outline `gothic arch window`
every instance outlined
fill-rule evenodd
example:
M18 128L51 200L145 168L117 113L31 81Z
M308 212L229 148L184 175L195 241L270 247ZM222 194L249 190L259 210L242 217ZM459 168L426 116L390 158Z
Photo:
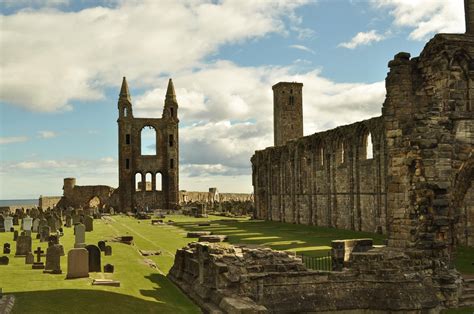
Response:
M371 133L369 132L367 136L365 141L366 155L366 159L373 159L373 142Z
M141 144L141 155L157 155L157 150L156 146L157 140L157 133L155 128L151 126L146 126L142 128L140 136Z
M159 171L157 174L156 172L155 179L155 190L158 191L162 191L162 175Z
M135 174L135 190L138 191L143 191L143 183L142 185L143 179L142 174L138 172L138 173Z
M151 191L152 189L152 173L148 172L147 174L146 172L145 179L145 191Z

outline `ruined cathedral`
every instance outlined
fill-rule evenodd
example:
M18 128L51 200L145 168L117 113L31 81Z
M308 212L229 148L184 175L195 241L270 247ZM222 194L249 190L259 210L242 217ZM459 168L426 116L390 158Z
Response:
M178 115L178 105L172 79L169 80L163 111L161 118L134 118L131 98L126 79L124 76L118 101L119 119L118 117L119 185L118 189L119 197L119 209L123 212L131 211L136 208L142 209L149 208L155 208L176 209L179 201L178 187L179 175L178 167L179 155L178 126L179 122ZM146 155L141 151L142 129L151 127L155 133L155 155ZM151 183L146 181L147 176L151 177Z
M424 245L426 241L439 241L450 244L457 242L467 245L474 245L474 193L472 169L474 134L474 2L466 0L466 34L439 34L429 41L419 57L412 58L408 53L400 52L388 64L390 70L386 79L386 97L381 116L303 137L303 84L294 82L281 82L273 86L274 102L274 146L256 152L252 158L254 195L257 218L270 220L390 234L391 243L397 246Z

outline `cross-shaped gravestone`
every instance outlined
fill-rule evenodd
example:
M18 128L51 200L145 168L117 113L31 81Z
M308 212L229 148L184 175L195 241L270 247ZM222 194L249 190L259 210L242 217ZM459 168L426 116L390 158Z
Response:
M33 252L37 255L37 261L33 263L32 268L33 269L44 269L44 264L41 260L41 254L45 253L44 252L41 248L42 247L38 247L36 251Z
M37 263L41 262L41 255L45 252L40 248L42 247L38 247L36 251L33 252L37 255Z

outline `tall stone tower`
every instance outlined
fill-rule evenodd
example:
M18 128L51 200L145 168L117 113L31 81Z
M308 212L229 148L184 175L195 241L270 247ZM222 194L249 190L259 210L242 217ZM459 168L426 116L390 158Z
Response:
M465 6L465 14L466 30L466 34L469 35L474 36L474 0L464 0Z
M298 138L303 137L303 127L302 90L303 84L295 82L279 82L272 87L274 95L274 145L277 146L284 145L287 141Z
M131 99L127 82L124 76L118 102L119 118L118 117L119 187L120 211L124 212L147 209L176 209L179 201L178 189L179 179L178 105L173 83L170 78L165 98L162 118L137 118L133 116ZM142 131L145 127L154 130L155 136L155 153L150 156L141 151Z

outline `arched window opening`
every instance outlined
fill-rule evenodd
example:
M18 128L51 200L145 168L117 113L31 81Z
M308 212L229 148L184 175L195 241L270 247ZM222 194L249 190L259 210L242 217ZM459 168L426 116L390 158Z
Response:
M143 184L142 181L143 177L142 179L142 174L140 173L136 173L135 176L135 185L136 191L140 191L144 190L142 188Z
M339 161L342 165L343 164L345 160L344 157L345 159L344 143L341 143L341 147L340 152Z
M126 169L130 169L130 159L127 158L126 161Z
M152 174L150 173L146 173L145 178L145 190L148 191L152 191Z
M373 143L371 133L369 133L366 140L366 159L373 159Z
M157 173L155 176L155 190L157 191L161 191L162 189L162 177L161 173Z
M127 108L125 108L125 117L128 117L129 115L129 109Z
M157 153L156 151L157 133L154 127L150 126L146 126L142 128L141 133L141 155L156 155Z
M174 108L171 107L170 110L170 116L173 117L174 117Z
M174 159L170 159L170 169L173 169L174 167Z
M128 146L131 142L131 139L130 134L126 134L126 143Z
M169 134L169 146L172 147L173 147L174 139L174 138L173 134Z
M320 162L320 166L324 166L324 148L320 148L320 157L319 155Z

